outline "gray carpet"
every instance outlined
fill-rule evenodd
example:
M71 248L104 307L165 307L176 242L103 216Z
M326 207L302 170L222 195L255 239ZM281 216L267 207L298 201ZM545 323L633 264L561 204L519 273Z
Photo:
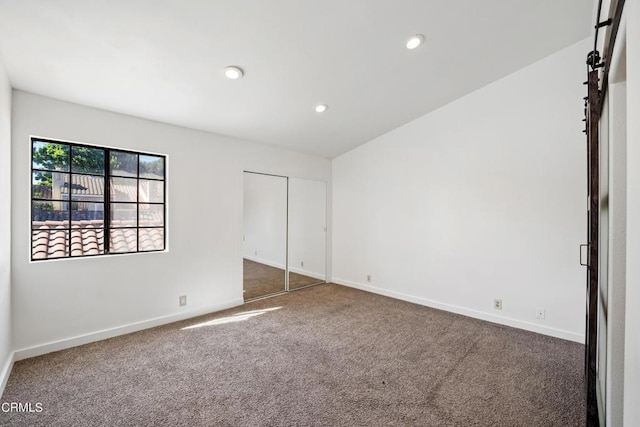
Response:
M23 426L162 426L277 426L377 426L386 425L457 426L583 426L583 345L493 324L328 283L224 311L15 363L2 402L41 402L44 410L38 414L0 414L0 425Z

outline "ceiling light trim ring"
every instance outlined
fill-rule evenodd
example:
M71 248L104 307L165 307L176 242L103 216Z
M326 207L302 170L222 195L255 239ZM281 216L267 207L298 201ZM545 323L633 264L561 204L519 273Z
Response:
M241 67L236 66L232 65L224 68L224 75L228 78L232 80L234 80L242 78L244 74L244 72Z
M407 49L412 50L417 48L423 44L425 40L425 36L422 34L416 34L408 39L406 43L406 45Z

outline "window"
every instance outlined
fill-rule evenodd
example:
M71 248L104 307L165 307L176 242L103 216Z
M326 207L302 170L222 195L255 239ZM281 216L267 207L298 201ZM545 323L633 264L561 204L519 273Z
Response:
M161 251L165 250L165 168L166 156L41 139L32 137L31 195L31 260L127 253Z

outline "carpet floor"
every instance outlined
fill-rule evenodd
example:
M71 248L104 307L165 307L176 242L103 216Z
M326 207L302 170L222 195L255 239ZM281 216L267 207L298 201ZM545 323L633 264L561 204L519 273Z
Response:
M243 261L243 295L245 300L285 291L285 271L280 269L245 259ZM303 287L324 282L315 278L291 272L289 274L289 287L291 291Z
M292 426L582 426L585 412L583 393L583 345L486 322L332 284L326 284L271 298L255 301L236 308L17 362L0 401L42 403L42 413L0 413L1 426Z

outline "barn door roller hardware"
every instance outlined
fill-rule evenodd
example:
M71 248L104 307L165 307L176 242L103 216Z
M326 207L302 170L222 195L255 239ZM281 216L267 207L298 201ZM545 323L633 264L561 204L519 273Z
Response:
M587 62L586 60L587 65L594 69L600 68L604 66L604 62L600 62L601 58L600 53L596 50L589 52L587 56Z

